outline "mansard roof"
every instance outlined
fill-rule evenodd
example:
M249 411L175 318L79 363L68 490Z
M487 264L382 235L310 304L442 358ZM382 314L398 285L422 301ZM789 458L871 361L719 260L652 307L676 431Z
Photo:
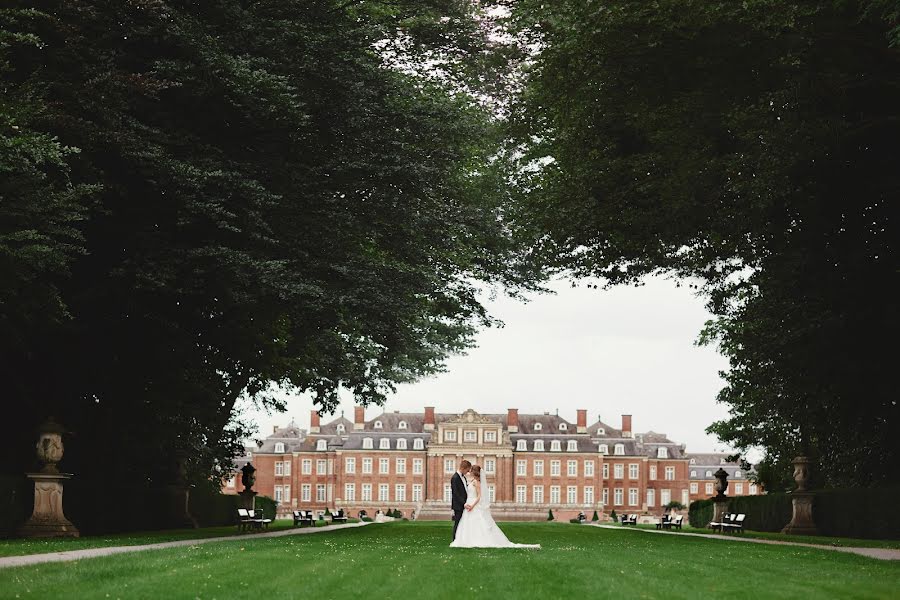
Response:
M353 423L349 420L342 416L325 424L320 426L320 435L338 435L337 427L339 424L344 426L344 432L345 434L353 429Z
M414 432L408 432L404 433L376 431L358 431L354 432L346 438L342 447L343 450L359 450L363 449L364 439L372 439L373 443L371 450L376 451L380 449L381 439L388 439L390 450L397 450L397 440L403 439L407 441L407 445L406 450L414 450L414 439L422 439L425 446L427 447L431 437L430 433Z

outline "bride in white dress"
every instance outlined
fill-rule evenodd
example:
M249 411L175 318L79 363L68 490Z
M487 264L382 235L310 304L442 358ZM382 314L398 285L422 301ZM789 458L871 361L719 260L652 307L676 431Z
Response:
M481 466L473 465L471 471L466 475L469 482L467 489L466 509L459 522L456 537L450 547L487 548L540 548L540 544L518 544L510 542L505 535L496 524L490 512L488 494L481 494L483 487L486 491L486 486L482 486Z

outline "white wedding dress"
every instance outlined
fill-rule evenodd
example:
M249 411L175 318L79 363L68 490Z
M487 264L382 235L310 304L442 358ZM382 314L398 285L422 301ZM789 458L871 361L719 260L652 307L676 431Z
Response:
M505 535L496 524L490 512L488 498L484 497L472 510L464 510L458 525L456 536L450 546L465 548L540 548L540 544L519 544L510 542ZM467 495L466 504L471 506L478 498L477 487L473 481L467 485Z

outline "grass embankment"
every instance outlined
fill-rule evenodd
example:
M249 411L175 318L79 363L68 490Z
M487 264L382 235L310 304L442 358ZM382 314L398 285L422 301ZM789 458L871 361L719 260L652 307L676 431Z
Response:
M6 597L53 597L63 593L68 597L113 598L453 598L638 598L693 599L703 597L738 598L895 598L900 580L900 561L882 561L824 549L727 542L695 536L653 535L555 523L502 523L512 541L543 544L543 549L449 549L451 527L445 521L373 525L315 534L218 543L0 570L0 589Z

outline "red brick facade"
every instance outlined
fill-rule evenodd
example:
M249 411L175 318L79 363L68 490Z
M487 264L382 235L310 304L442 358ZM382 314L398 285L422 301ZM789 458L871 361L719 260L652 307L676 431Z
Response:
M449 481L463 457L482 466L494 514L503 519L543 519L551 509L557 518L571 518L583 511L590 519L593 513L632 512L659 514L670 499L687 504L690 497L689 465L682 446L657 433L631 433L631 415L623 415L621 430L598 421L588 427L586 410L578 410L575 424L555 415L525 415L512 408L504 415L483 415L470 410L460 414L437 414L428 406L423 413L384 413L367 421L362 407L356 407L353 423L342 417L321 426L317 413L313 413L309 432L292 425L276 430L249 456L257 470L256 490L279 501L279 512L285 513L294 508L319 510L343 508L354 516L363 508L371 515L378 509L398 508L408 517L414 510L423 518L447 518L449 511ZM236 492L241 483L231 488L227 482L224 492Z

